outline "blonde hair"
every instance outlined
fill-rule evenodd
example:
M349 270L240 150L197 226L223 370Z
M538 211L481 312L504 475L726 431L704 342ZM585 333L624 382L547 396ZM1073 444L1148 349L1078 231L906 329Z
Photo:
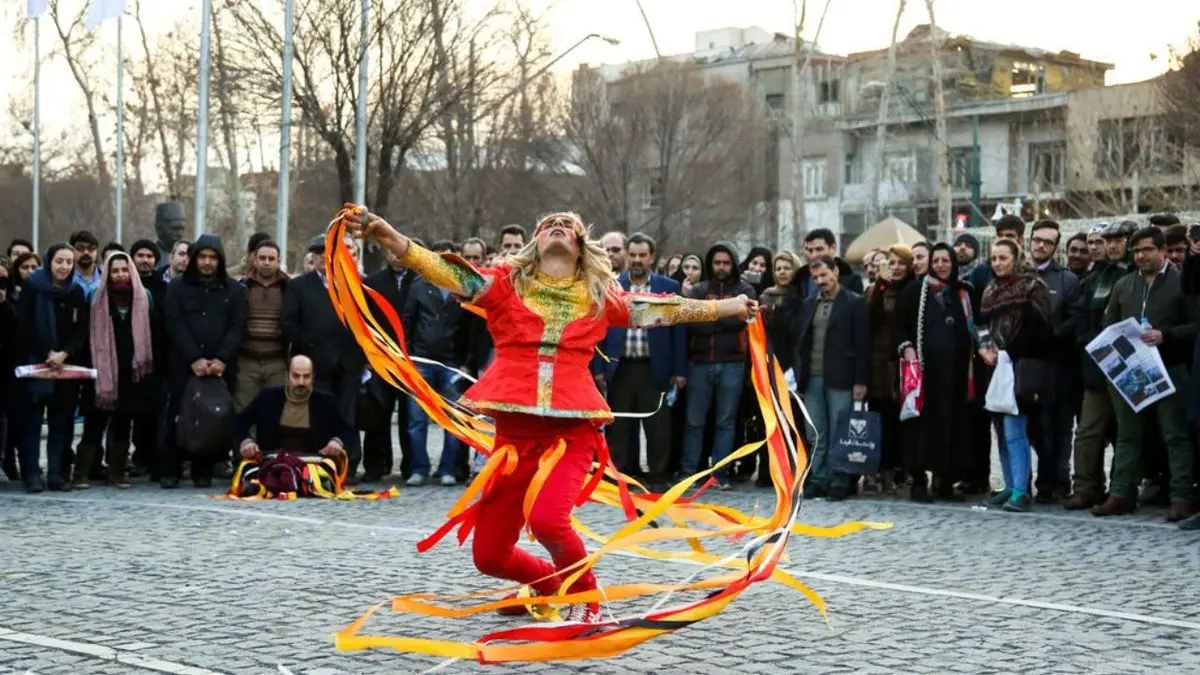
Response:
M789 250L783 250L775 255L772 262L772 269L774 264L781 260L785 260L792 264L794 271L799 271L803 264L799 256L795 253Z
M585 226L577 213L553 213L540 219L534 230L534 236L518 251L508 257L507 262L511 264L510 279L518 296L524 296L530 282L535 278L539 260L537 244L537 233L542 227L555 222L567 221L574 227L579 239L580 256L576 272L577 277L587 282L594 317L602 317L609 298L615 296L618 288L611 264L606 252L599 242L590 238L590 227Z

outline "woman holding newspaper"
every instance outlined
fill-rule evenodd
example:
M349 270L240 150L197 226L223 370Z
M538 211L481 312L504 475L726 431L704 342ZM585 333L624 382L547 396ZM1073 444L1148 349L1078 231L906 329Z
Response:
M1050 343L1050 295L1047 287L1036 274L1026 269L1018 269L1019 248L1012 240L1000 239L994 242L990 257L994 278L983 290L977 324L986 330L990 340L979 345L980 353L986 364L994 368L1002 362L1002 352L1010 362L1012 372L1019 372L1021 360L1030 360L1032 365L1047 356L1046 351ZM988 499L988 504L1012 512L1026 512L1030 508L1031 447L1027 432L1027 416L1023 410L1011 413L996 414L1004 432L999 449L1005 488ZM991 411L992 392L989 388L988 399ZM1008 379L1015 387L1016 377ZM1021 400L1021 406L1032 404Z
M42 365L54 373L61 372L66 366L84 364L87 358L88 308L83 289L74 282L74 250L65 243L51 245L44 259L48 265L30 274L17 306L17 323L20 327L14 347L15 361L19 366ZM14 392L13 409L22 479L27 492L41 492L48 485L51 490L70 490L64 469L72 441L74 417L79 395L79 380L48 377L26 377L20 382ZM47 424L47 481L43 482L39 459L43 418Z

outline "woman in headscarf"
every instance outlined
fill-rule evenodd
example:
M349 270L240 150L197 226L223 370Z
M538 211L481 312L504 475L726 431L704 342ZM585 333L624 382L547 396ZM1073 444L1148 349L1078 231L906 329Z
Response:
M880 270L885 272L867 289L867 300L869 323L872 340L870 372L868 386L868 404L871 410L879 413L882 423L880 479L879 487L882 492L893 494L898 483L903 481L903 456L904 440L899 419L899 358L896 352L897 311L903 291L914 278L911 268L913 257L910 247L898 244L887 250L888 264Z
M107 257L101 283L93 297L90 312L90 349L93 366L96 370L95 397L97 408L112 412L108 449L109 483L119 488L129 488L128 461L132 427L136 418L139 424L151 423L157 412L158 385L153 376L155 365L153 350L155 325L151 294L144 288L128 253L118 252ZM86 489L87 469L97 448L91 448L92 456L85 456L82 443L76 465L74 484L76 488Z
M683 437L686 426L687 386L677 391L671 414L671 447L668 471L670 475L674 475L680 470L683 453ZM698 254L685 254L679 266L671 278L680 283L682 296L690 297L692 287L704 279L704 271L702 261ZM713 421L710 417L707 424L704 447L711 447Z
M1015 372L1021 360L1028 358L1046 358L1048 347L1053 344L1050 322L1050 296L1048 288L1033 271L1019 269L1020 249L1012 240L1000 239L993 242L990 257L994 277L984 289L980 303L979 324L988 327L993 344L980 352L988 366L995 367L999 350L1005 350L1012 361ZM999 449L1005 487L988 500L989 505L1000 506L1006 511L1023 512L1030 508L1031 447L1027 432L1027 415L1020 411L1017 415L999 414L994 415L1003 424L1004 442Z
M683 258L678 270L670 277L681 284L681 295L689 297L693 286L703 280L704 276L703 264L699 255L695 254L687 254Z
M680 267L683 258L682 254L673 254L664 262L662 269L662 274L672 279Z
M771 251L764 247L753 247L739 266L742 280L749 284L754 288L756 296L761 294L764 290L771 287L775 284L771 268L773 257Z
M75 251L68 245L61 243L50 247L45 257L47 267L38 269L29 275L17 306L18 334L15 349L15 360L18 365L45 364L56 371L65 365L79 365L87 362L88 309L83 289L74 282ZM66 491L71 487L64 470L73 440L75 410L79 400L79 380L30 378L22 380L14 393L21 475L27 492L41 492L48 485L51 490ZM40 463L41 429L44 418L47 426L47 480L43 481Z
M7 301L15 307L24 288L33 272L41 267L41 258L37 253L27 252L19 255L13 260L9 281L9 289Z
M956 255L947 243L939 243L932 247L928 273L905 290L900 301L898 328L900 358L918 363L922 374L923 406L919 417L906 424L906 464L913 481L910 497L913 501L928 503L936 498L951 501L962 501L953 488L955 480L962 476L971 454L966 444L970 442L968 404L973 396L974 314L969 287L959 281ZM926 472L934 473L936 487L931 495Z
M772 266L773 285L762 290L759 296L760 306L768 313L781 304L796 273L804 265L799 257L793 252L786 250L775 255Z

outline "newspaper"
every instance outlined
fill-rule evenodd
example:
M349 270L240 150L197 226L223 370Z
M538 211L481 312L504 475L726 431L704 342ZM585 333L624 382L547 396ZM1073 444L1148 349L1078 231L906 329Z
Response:
M29 379L97 379L97 373L95 369L69 365L65 365L58 369L54 369L44 364L32 364L34 365L17 366L14 370L15 377Z
M1175 393L1176 389L1168 374L1158 348L1141 342L1141 337L1149 328L1143 326L1132 317L1107 327L1086 346L1086 350L1104 374L1135 412L1139 412L1149 406Z

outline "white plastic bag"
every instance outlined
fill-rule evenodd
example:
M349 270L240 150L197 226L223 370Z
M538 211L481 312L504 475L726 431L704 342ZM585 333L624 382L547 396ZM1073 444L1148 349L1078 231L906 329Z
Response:
M986 394L985 407L988 411L1001 414L1018 415L1019 411L1015 393L1015 376L1012 362L1008 354L1003 350L998 352L997 362Z

